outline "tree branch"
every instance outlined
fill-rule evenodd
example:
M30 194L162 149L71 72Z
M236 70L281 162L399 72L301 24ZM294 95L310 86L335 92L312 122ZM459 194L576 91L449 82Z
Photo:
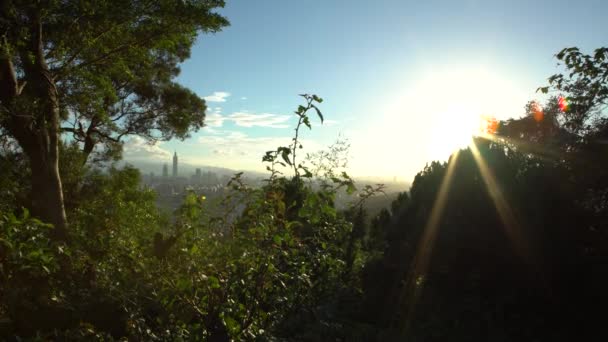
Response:
M75 65L73 69L83 68L103 61L111 57L115 54L127 49L142 45L149 42L153 39L161 36L167 32L159 29L159 32L139 41L129 42L120 45L106 53L98 57L88 61ZM57 77L61 77L62 73L65 69L57 74Z

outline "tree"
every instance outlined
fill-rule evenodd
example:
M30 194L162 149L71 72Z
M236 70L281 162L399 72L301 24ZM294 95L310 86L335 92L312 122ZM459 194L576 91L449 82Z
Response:
M549 78L549 85L538 89L545 94L552 90L560 93L560 107L563 113L563 126L576 134L582 135L599 130L606 130L606 119L604 115L608 101L608 47L597 48L592 55L583 54L577 47L570 47L562 50L556 54L557 58L566 69L567 74L555 74Z
M225 4L222 0L176 1L167 0L155 1L23 1L3 1L0 14L0 133L16 141L29 160L31 170L32 208L33 214L54 225L59 237L65 236L67 224L58 165L60 140L66 136L79 143L84 154L83 163L95 152L117 154L123 136L140 135L151 141L187 137L189 131L202 127L205 115L205 101L172 80L179 74L178 64L186 59L199 32L216 32L228 24L227 20L212 10Z

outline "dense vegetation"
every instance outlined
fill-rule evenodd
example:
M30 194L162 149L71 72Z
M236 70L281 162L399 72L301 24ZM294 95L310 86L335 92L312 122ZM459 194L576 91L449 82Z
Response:
M491 124L487 134L476 138L470 147L452 155L448 162L431 162L417 175L409 191L401 193L389 208L370 218L364 203L382 191L382 186L359 188L348 175L341 144L305 159L301 154L301 137L317 117L322 123L321 98L306 94L295 112L298 121L292 143L260 156L269 173L263 188L250 188L237 173L229 183L229 194L217 203L190 192L179 209L168 217L155 206L155 193L140 186L139 172L131 167L116 168L110 163L119 158L122 136L137 134L152 140L185 137L204 123L205 102L174 82L178 63L186 58L198 31L217 31L228 22L211 11L223 1L188 1L120 2L122 11L113 10L119 2L101 1L92 7L86 2L51 1L45 6L35 6L26 1L10 1L4 5L0 23L4 34L0 64L0 338L11 340L259 340L340 341L441 340L543 341L597 339L604 335L601 311L608 303L608 120L604 114L608 93L608 48L600 48L589 56L572 47L557 53L566 73L553 76L540 91L551 94L544 105L530 101L522 118ZM357 193L357 200L347 209L337 209L334 202L339 192Z

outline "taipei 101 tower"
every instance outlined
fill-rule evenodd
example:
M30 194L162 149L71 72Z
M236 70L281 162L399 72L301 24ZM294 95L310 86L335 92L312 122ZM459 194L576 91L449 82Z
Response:
M173 177L177 177L178 173L178 157L176 152L174 152L173 161L173 171L172 175Z

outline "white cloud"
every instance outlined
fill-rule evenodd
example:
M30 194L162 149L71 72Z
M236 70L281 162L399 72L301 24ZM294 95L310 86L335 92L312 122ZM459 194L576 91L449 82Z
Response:
M214 112L206 114L205 119L205 125L209 127L221 127L223 124L225 120L224 116L216 112Z
M289 146L292 142L290 136L278 137L252 137L242 132L236 131L225 131L220 135L215 135L200 137L198 141L200 145L210 153L202 162L240 169L255 169L262 170L265 165L260 161L267 151L274 150L279 146ZM307 152L318 150L321 146L316 142L305 139L300 142L304 145L304 150L299 150L298 155L303 158Z
M226 98L230 96L231 94L227 92L217 91L215 92L213 92L213 94L203 97L204 100L208 102L226 102Z
M170 152L161 148L158 142L151 144L141 137L137 136L133 136L128 140L126 141L123 147L123 151L124 159L135 160L168 160L171 156Z
M245 97L241 97L241 100L246 100L249 98Z
M290 141L290 137L251 137L242 132L230 131L221 136L210 136L200 137L197 141L210 149L214 155L227 157L230 156L237 156L246 155L254 158L259 161L266 151L275 149L279 146L287 145Z
M216 135L221 133L222 131L216 129L209 126L205 126L204 128L203 126L203 131L208 134L212 135Z
M290 126L284 124L289 120L290 116L286 115L272 114L268 113L256 114L244 112L236 112L229 115L227 118L232 121L238 126L245 127L259 127L282 128L286 128Z
M250 128L251 127L285 128L289 127L286 123L290 118L290 116L286 115L266 113L256 114L243 111L241 112L236 112L229 115L221 115L217 110L206 115L205 123L207 127L222 127L225 121L232 121L237 126Z

